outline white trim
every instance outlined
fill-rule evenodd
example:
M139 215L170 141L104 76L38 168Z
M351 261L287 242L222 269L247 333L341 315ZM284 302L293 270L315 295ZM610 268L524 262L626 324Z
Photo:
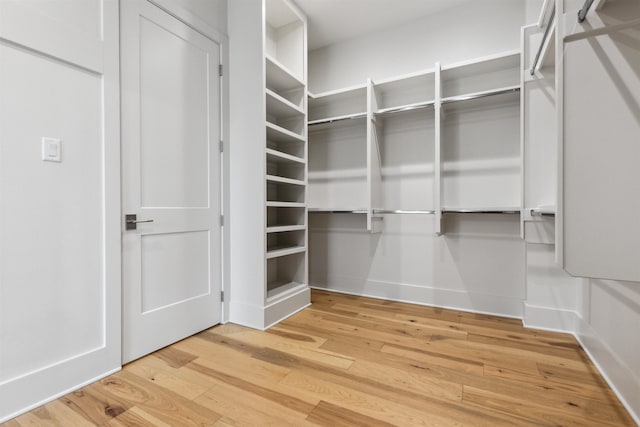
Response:
M362 292L354 292L346 286L323 287L310 284L310 288L319 290L378 299L446 309L518 319L522 319L522 300L518 298L509 298L477 293L404 284L375 281L367 281L362 288Z
M569 333L573 334L576 329L578 322L578 313L570 310L564 310L546 307L536 306L529 304L525 302L523 306L523 325L528 328L538 329L556 332Z
M640 402L637 397L640 396L640 376L623 363L585 320L581 317L577 316L576 330L573 334L591 361L620 401L634 421L640 426ZM603 366L611 366L611 369L604 369ZM636 408L630 403L635 402Z
M118 367L106 372L86 381L79 384L66 389L60 392L50 396L37 402L8 415L4 418L0 418L0 424L20 415L28 412L39 407L57 399L73 391L96 382L115 373L120 371L122 367Z

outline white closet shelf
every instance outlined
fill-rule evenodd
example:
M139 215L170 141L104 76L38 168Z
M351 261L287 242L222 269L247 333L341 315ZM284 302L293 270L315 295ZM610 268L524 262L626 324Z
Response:
M455 207L442 207L442 213L459 213L464 214L468 213L473 214L520 214L520 207L477 207L473 208Z
M266 207L272 207L293 208L303 208L305 207L305 203L301 202L293 202L273 201L267 201L266 203Z
M434 100L430 100L428 101L420 102L397 106L380 109L378 111L374 112L374 116L379 116L410 111L427 108L428 107L432 107L436 104Z
M300 107L273 91L267 88L265 89L267 114L283 118L296 117L300 117L304 116L304 111Z
M276 233L292 231L302 231L306 229L306 225L275 225L277 226L273 226L267 227L266 232L269 233Z
M320 93L313 93L309 92L309 96L314 102L322 103L324 100L328 102L333 102L337 99L345 98L349 98L353 97L355 92L361 91L365 92L363 94L366 98L367 84L359 84L361 85L356 85L333 90Z
M266 252L266 259L271 259L304 252L307 250L304 246L287 246L285 247L278 247L271 249Z
M314 120L308 122L308 126L320 125L325 124L331 124L336 122L366 118L368 114L365 112L358 112L360 113L355 113L337 116L325 118Z
M268 282L267 285L267 295L266 302L269 303L284 297L288 295L293 294L308 286L294 281L290 281L276 280L278 281Z
M442 99L442 104L447 104L473 100L483 98L510 94L519 93L520 91L520 85L509 86L485 91L477 92L454 96L448 97Z
M301 89L304 87L304 83L298 78L286 67L272 56L265 54L266 79L267 87L277 92L283 92L294 89Z
M309 208L308 211L310 213L315 213L332 214L339 213L360 214L367 214L367 209L365 208Z
M284 163L291 162L298 163L302 165L306 163L304 159L299 157L295 156L282 152L270 148L266 148L266 153L269 159L274 162L279 163Z
M467 78L502 70L507 70L511 69L520 70L520 50L514 50L458 63L443 66L441 71L443 81L445 82Z
M265 179L269 182L288 184L301 186L305 186L305 181L301 180L272 175L267 174Z
M399 214L422 215L435 215L436 211L434 210L408 210L400 209L396 210L380 209L373 209L372 213L376 215L381 214Z
M297 142L304 143L306 138L289 130L277 125L270 122L266 122L267 139L275 141L292 142Z

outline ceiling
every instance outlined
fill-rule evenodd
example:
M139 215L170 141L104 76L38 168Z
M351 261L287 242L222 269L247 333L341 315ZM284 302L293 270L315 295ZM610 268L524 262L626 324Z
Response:
M308 36L309 50L315 49L407 22L428 15L459 6L472 0L295 0L296 4L304 11L308 19Z

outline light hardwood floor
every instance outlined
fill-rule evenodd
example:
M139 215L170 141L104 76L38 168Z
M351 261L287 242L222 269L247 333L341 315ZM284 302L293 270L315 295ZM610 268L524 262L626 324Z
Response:
M481 425L573 425L614 426L635 425L572 336L527 329L517 320L316 291L312 295L313 305L264 333L230 324L214 327L125 366L120 372L3 424L7 427L30 426L237 426L300 426L311 425L344 426Z

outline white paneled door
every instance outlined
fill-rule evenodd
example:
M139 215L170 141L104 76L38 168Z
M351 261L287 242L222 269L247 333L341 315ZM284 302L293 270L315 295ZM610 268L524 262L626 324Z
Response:
M122 79L123 275L123 363L128 362L218 323L221 315L221 199L219 143L221 136L220 83L220 45L146 0L129 0L122 3L121 25Z

